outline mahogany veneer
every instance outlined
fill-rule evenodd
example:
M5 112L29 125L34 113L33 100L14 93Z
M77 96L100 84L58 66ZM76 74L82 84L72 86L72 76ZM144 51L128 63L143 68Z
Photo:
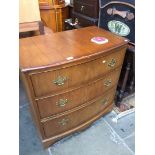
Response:
M64 22L67 17L68 19L68 7L66 3L65 5L65 0L39 0L39 4L41 20L43 21L44 25L50 28L54 32L59 32L64 30Z
M61 32L51 35L37 36L29 38L20 39L20 65L21 75L25 84L30 101L30 106L31 112L40 134L44 147L47 147L63 137L64 137L76 131L84 129L96 120L112 109L114 96L124 57L128 42L123 38L115 35L110 32L104 30L94 26L84 28ZM108 38L109 42L105 44L99 45L91 42L91 38L95 36L103 36Z

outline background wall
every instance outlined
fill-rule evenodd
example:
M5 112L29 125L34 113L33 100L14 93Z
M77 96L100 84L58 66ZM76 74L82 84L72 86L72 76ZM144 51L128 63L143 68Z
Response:
M41 20L40 17L39 7L38 0L19 0L19 23L30 22L36 21L40 21Z
M70 0L65 0L65 2L70 3Z

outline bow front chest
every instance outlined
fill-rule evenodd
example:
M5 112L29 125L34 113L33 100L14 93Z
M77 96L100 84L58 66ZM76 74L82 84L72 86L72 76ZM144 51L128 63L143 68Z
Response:
M44 35L21 39L20 40L20 71L30 102L30 109L34 120L39 132L44 147L47 147L63 137L64 137L72 133L86 128L93 122L111 110L113 106L113 101L117 84L119 77L127 45L127 41L123 38L115 35L109 32L94 26L62 32L50 35ZM98 44L91 42L91 38L96 36L104 37L109 40L108 43L102 44Z

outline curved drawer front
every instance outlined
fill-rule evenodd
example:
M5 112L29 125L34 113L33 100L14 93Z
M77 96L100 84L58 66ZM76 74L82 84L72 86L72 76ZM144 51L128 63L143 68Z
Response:
M51 120L48 121L43 123L43 126L45 134L46 137L55 136L59 134L64 133L64 132L72 129L79 126L80 125L88 121L104 110L107 105L112 104L112 103L114 96L114 91L112 91L99 99L95 102L89 105L88 106L74 112L64 116L62 116L58 118Z
M85 83L95 81L93 80L97 79L102 76L109 71L114 69L122 64L123 59L125 52L124 50L120 50L113 53L107 56L103 57L84 63L70 67L65 68L56 70L54 71L49 71L35 74L31 75L31 78L34 89L35 95L37 97L45 96L48 95L53 94L53 95L64 91L64 90L69 88L74 87L85 84Z
M104 93L106 91L111 88L115 86L118 80L120 72L120 68L115 71L108 74L101 79L95 81L87 85L69 92L58 95L52 96L54 97L49 97L45 99L41 99L37 101L39 110L40 112L40 117L42 118L49 117L49 116L63 112L67 110L69 110L83 104L84 103L88 101L90 101L98 97ZM109 82L110 80L110 84Z

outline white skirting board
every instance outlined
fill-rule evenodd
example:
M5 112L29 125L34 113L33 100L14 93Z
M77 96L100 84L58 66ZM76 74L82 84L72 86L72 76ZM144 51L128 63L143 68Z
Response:
M117 116L113 118L112 121L116 123L117 123L118 119L119 119L125 116L134 112L135 112L135 108L134 108L127 110L116 115Z

